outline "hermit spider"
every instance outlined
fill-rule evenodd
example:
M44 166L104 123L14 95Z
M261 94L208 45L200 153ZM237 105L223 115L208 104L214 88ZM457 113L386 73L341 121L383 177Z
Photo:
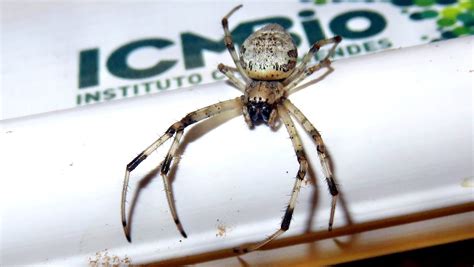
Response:
M167 140L175 136L168 153L161 164L161 173L169 207L175 223L183 238L187 236L179 220L175 209L168 178L171 163L176 155L180 140L186 127L202 120L230 110L239 110L250 128L263 123L274 129L280 119L285 126L292 142L299 164L299 168L293 190L279 229L267 238L251 245L233 249L237 253L243 253L256 250L273 240L289 229L298 194L307 171L308 165L303 146L290 116L291 115L299 122L316 143L317 151L332 199L328 230L332 229L338 191L330 166L324 143L318 131L303 114L287 97L298 84L314 72L329 66L331 62L329 58L342 38L338 36L318 41L312 45L309 51L303 58L301 63L296 67L297 53L296 46L289 33L277 24L269 24L249 36L240 47L240 55L237 55L228 25L228 18L237 10L243 6L239 5L230 11L222 20L222 25L225 33L224 42L237 68L233 68L222 64L218 64L218 69L228 78L230 82L242 92L242 96L205 107L189 113L179 121L171 125L165 133L131 161L126 167L121 204L121 213L123 228L127 239L130 243L130 236L125 213L125 205L130 173L144 160ZM310 60L321 46L332 44L327 56L317 64L307 67ZM235 71L239 73L242 78L243 82L234 76Z

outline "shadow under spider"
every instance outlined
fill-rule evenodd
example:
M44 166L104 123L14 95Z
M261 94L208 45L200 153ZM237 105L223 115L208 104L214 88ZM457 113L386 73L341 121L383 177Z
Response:
M317 185L318 181L315 179L316 175L311 165L313 164L309 164L308 169L308 177L310 177L310 182L314 185L312 198L311 201L311 205L306 226L305 233L310 233L312 227L317 204L318 200L318 193L320 193ZM348 208L347 203L344 198L344 194L341 188L340 184L337 183L336 168L335 164L334 164L330 155L330 151L326 148L326 152L328 156L329 163L332 167L333 171L333 178L338 188L339 193L337 201L337 206L342 210L347 227L348 226L352 225L353 221L350 215ZM328 197L330 197L329 191L327 193ZM326 182L320 182L324 184Z

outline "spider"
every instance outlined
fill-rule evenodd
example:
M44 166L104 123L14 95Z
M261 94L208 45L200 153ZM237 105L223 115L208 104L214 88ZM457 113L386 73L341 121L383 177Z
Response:
M176 225L183 237L187 236L178 218L170 188L170 182L167 175L170 169L171 163L175 157L185 128L193 124L226 111L239 109L250 129L257 125L265 124L275 130L279 121L285 125L293 145L299 163L299 167L291 196L279 229L268 237L259 242L232 249L237 253L245 253L259 249L282 234L289 229L298 194L307 171L308 165L302 143L290 115L295 118L312 138L316 144L316 148L329 189L332 199L328 231L332 229L338 191L330 166L328 156L321 136L317 130L299 109L287 98L295 87L308 76L324 67L329 67L331 62L329 57L343 38L337 36L315 42L297 67L297 51L296 46L289 33L285 31L283 27L277 24L269 24L250 35L242 44L239 56L235 49L231 34L228 27L228 18L243 5L239 5L231 10L222 20L222 25L225 33L224 42L237 68L219 64L218 68L229 80L236 87L242 92L242 96L205 107L189 113L180 120L169 127L166 132L131 161L126 167L121 204L121 214L123 227L126 238L130 242L130 235L126 220L125 205L130 173L154 151L170 138L175 136L170 148L161 165L161 173L170 211ZM321 46L332 44L327 56L317 64L307 67L310 60ZM234 76L237 71L240 75L243 81Z

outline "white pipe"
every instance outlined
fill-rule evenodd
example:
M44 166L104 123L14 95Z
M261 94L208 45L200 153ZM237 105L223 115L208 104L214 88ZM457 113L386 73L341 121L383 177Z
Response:
M97 253L117 256L116 260L129 260L133 263L151 262L238 246L244 242L260 240L279 227L283 208L287 203L298 165L284 126L274 133L264 125L250 131L241 116L230 120L221 117L203 122L190 129L184 139L185 149L172 185L180 218L188 234L187 240L181 237L170 216L161 179L158 174L140 190L132 218L131 245L124 238L119 213L121 188L126 164L167 129L169 125L191 111L212 103L238 96L240 92L222 81L214 84L17 119L1 121L1 143L2 173L0 177L1 191L1 265L46 264L84 265L95 259ZM469 37L338 61L333 64L334 71L324 79L297 92L291 98L321 132L334 163L335 174L353 223L366 222L404 214L465 203L472 201L472 188L462 183L473 179L472 145L473 115L472 99L473 57L473 37ZM302 233L310 220L313 231L325 231L328 221L330 200L317 158L315 146L299 127L317 182L316 190L309 184L303 187L290 228L285 237ZM130 196L131 201L141 179L158 165L170 144L166 143L132 173ZM335 229L347 224L340 204L336 213Z

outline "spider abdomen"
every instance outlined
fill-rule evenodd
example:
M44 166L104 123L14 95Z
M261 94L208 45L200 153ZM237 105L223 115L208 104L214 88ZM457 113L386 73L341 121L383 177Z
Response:
M284 79L289 76L294 69L296 64L297 54L296 46L289 33L284 30L279 24L269 24L251 35L245 40L241 47L240 53L241 57L241 65L250 78L258 80L279 80Z

